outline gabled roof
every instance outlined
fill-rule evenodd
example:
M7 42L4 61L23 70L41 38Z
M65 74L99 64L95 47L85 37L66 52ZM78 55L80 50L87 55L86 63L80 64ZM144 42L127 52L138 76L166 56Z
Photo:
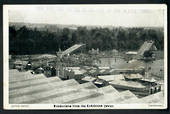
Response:
M132 92L128 91L118 92L112 85L99 88L95 86L92 82L82 83L84 84L79 84L76 80L72 79L63 81L58 77L50 77L48 78L42 74L40 74L34 75L29 72L31 71L23 72L19 72L16 70L9 70L9 103L12 104L48 104L46 103L55 104L87 104L93 104L97 103L106 104L118 104L123 103L121 104L134 103L162 103L163 99L163 92L160 92L140 99L135 96ZM109 77L107 76L106 80Z

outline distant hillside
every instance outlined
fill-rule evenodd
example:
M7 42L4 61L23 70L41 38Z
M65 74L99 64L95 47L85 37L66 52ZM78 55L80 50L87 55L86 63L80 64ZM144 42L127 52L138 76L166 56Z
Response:
M38 31L42 31L57 32L55 31L60 30L66 28L73 30L77 30L79 26L80 27L84 27L89 30L99 28L106 28L111 30L115 28L127 29L130 28L138 28L136 29L140 28L149 29L159 30L163 31L163 28L157 27L123 27L119 26L121 27L116 27L111 25L107 26L108 25L104 26L100 26L96 25L97 26L91 26L87 25L87 26L74 25L70 25L54 24L45 24L31 23L27 23L15 22L11 22L10 21L9 26L15 26L16 31L17 30L24 26L25 26L30 29L35 29L35 27Z
M73 25L69 25L55 24L45 24L31 23L27 23L15 22L11 22L10 21L9 26L15 26L16 30L20 29L21 27L25 26L30 29L35 29L35 28L40 31L44 31L55 32L58 30L60 30L66 28L73 30L77 30L79 26L80 27L85 27L86 29L90 29L101 28L101 26L87 26Z
M56 32L56 30L61 29L68 28L74 30L75 30L79 27L75 25L67 25L53 24L44 24L30 23L17 23L11 22L10 21L9 26L15 26L16 30L20 29L21 27L25 26L30 29L35 29L35 28L40 31L43 31Z

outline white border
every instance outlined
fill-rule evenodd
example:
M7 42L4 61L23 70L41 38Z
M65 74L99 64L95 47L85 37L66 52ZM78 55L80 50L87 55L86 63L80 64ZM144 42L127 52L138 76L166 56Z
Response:
M9 46L8 26L9 26L8 11L10 9L16 9L19 7L17 6L24 7L29 5L3 5L3 75L3 108L6 109L16 109L20 110L29 109L167 109L167 86L168 82L167 75L167 35L167 6L164 4L140 4L142 5L137 4L121 5L120 4L114 5L110 5L104 4L102 5L96 5L98 6L107 7L109 6L117 8L132 9L164 9L164 77L165 75L164 80L164 105L162 106L158 106L149 104L115 104L111 105L114 107L110 107L104 108L104 105L101 106L103 107L91 107L85 108L81 107L77 108L73 107L69 108L57 108L53 106L56 104L21 104L23 105L17 104L9 104L8 90L9 84L8 86L9 67L8 63L10 62L8 61L9 55L9 50L8 46ZM95 5L74 5L77 7L86 6L86 7L97 6ZM69 6L67 5L59 5L62 6ZM50 6L54 6L52 5L47 5ZM75 6L73 5L68 5L71 6ZM33 6L37 6L39 5L35 5ZM69 105L73 106L72 104Z

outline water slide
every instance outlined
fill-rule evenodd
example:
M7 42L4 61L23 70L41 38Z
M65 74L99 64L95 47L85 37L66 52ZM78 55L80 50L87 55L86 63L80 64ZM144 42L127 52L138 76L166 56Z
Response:
M65 55L69 54L76 50L85 45L86 44L76 44L71 47L62 52L61 57Z
M152 41L145 41L144 43L140 48L136 56L134 57L137 58L141 58L139 57L143 56L144 52L145 52L151 49L152 46L154 42Z

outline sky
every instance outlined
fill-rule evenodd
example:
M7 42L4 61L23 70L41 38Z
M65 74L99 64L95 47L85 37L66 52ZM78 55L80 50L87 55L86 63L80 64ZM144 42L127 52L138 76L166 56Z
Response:
M87 25L94 26L92 25L103 26L116 26L135 27L162 27L164 26L165 14L164 9L165 11L165 7L163 4L162 6L156 5L107 5L40 5L14 5L7 5L9 6L5 6L8 8L9 22L14 22L35 23L57 24L72 25Z

